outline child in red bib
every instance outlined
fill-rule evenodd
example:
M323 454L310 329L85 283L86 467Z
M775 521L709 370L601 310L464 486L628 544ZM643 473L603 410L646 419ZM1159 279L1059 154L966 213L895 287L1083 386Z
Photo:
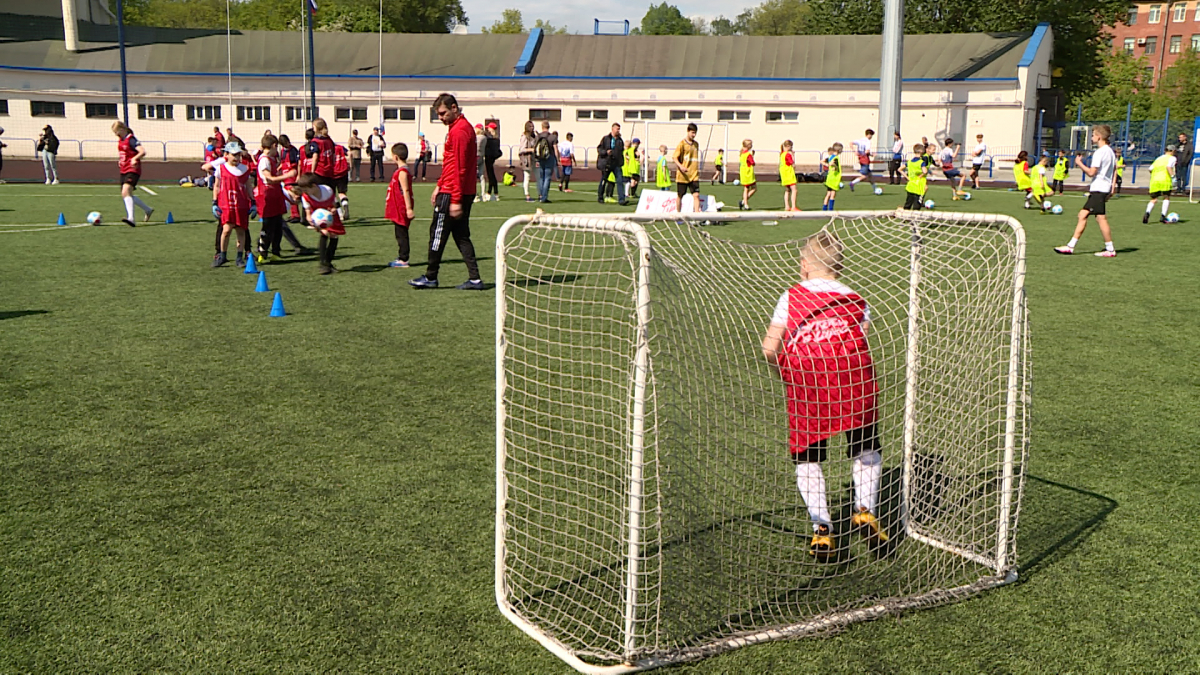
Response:
M318 248L319 264L318 268L319 274L326 275L338 272L332 264L335 255L339 237L346 233L337 209L337 194L333 188L320 182L321 178L309 172L300 176L289 189L293 196L303 203L306 218L310 228L320 233ZM313 215L318 210L328 211L332 216L328 224L322 225L314 220Z
M273 245L277 246L282 234L287 205L284 195L283 184L295 178L295 170L285 169L278 150L278 140L275 136L268 134L263 137L261 144L262 150L257 161L257 182L255 190L256 205L263 224L257 247L257 261L261 264L267 262Z
M243 161L245 153L237 141L230 141L224 145L224 156L204 164L201 168L206 171L214 169L217 177L216 198L220 210L221 236L219 246L212 267L218 267L227 263L227 249L230 236L233 232L237 232L237 267L245 267L245 259L250 250L249 231L249 218L251 199L247 185L250 174L251 167Z
M410 253L409 238L409 226L415 215L410 175L407 167L408 151L406 144L398 142L391 147L391 157L398 167L392 177L388 188L384 215L393 222L398 249L398 258L387 265L392 268L405 268L409 266L408 262Z
M785 384L789 425L789 450L796 466L797 484L815 529L809 554L825 560L833 553L833 532L821 463L825 458L828 438L846 432L849 454L852 459L856 504L850 527L859 530L873 547L886 542L888 537L874 514L882 470L879 437L876 428L876 388L874 368L866 337L871 313L864 299L837 280L842 267L842 245L836 237L822 230L808 239L802 252L801 281L781 296L762 345L764 356L776 367Z

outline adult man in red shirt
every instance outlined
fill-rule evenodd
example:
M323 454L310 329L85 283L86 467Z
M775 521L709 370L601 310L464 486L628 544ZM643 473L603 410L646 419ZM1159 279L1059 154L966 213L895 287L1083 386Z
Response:
M467 267L469 280L457 287L461 290L484 290L484 285L480 278L469 230L469 219L472 204L476 195L477 146L473 127L463 116L453 95L444 93L437 97L433 106L441 122L448 127L443 154L442 172L431 198L434 209L433 221L431 225L428 261L425 274L408 282L415 288L437 288L441 258L449 237L453 237Z

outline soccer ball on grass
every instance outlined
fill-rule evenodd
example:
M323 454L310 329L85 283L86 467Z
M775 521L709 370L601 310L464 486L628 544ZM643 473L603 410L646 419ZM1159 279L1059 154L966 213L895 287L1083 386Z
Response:
M740 179L734 179L732 183L735 186L739 186L740 184Z
M970 201L972 198L972 194L969 192L965 192L962 197L963 200Z
M102 224L102 217L101 213L97 211L93 211L88 214L86 218L87 223L94 226L98 226Z
M1166 216L1167 222L1172 223L1177 223L1179 220L1179 215L1175 212L1171 212Z
M1054 205L1049 201L1047 200L1042 203L1043 208L1047 210L1051 209Z
M1056 215L1061 215L1063 212L1063 207L1060 205L1054 205L1052 209L1052 213Z
M930 199L931 200L927 200L924 204L925 209L934 209L936 204L935 204L934 200Z
M884 192L882 188L878 187L877 186L874 190L874 194L877 195L882 195Z

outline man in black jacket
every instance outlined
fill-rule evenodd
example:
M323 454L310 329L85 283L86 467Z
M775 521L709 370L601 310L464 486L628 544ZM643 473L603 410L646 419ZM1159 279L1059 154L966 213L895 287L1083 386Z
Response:
M51 126L47 125L37 140L36 149L41 156L45 177L45 184L59 184L56 163L56 156L60 143Z
M1191 171L1191 166L1193 158L1193 145L1186 133L1181 132L1178 137L1178 150L1176 154L1176 179L1178 190L1181 194L1185 193L1188 187Z
M604 203L607 174L611 171L615 182L619 204L623 206L627 205L623 172L624 156L624 142L620 134L620 124L614 123L610 134L603 137L598 146L597 166L601 174L598 191L598 203Z

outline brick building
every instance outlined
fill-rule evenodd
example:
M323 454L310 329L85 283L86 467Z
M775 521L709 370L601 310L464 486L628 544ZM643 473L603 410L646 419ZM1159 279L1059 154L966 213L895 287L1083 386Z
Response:
M1146 70L1155 84L1163 71L1171 66L1184 50L1191 49L1200 53L1200 0L1170 2L1160 1L1134 2L1130 4L1125 20L1111 29L1113 52L1122 50L1135 57L1145 57L1147 61Z

